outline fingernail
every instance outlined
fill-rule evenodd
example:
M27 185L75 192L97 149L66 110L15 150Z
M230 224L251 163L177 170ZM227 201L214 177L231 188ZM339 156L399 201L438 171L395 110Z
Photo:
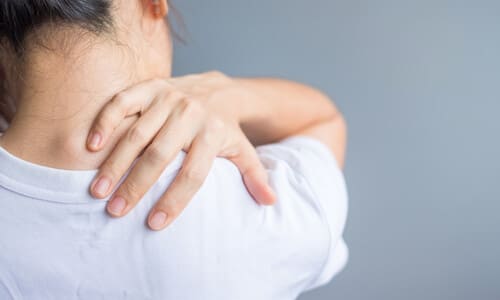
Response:
M151 228L156 230L161 229L164 225L166 221L167 217L166 213L162 212L163 211L159 211L155 213L154 213L149 222L149 224Z
M93 190L95 194L99 195L100 196L105 196L111 184L111 180L106 177L100 177L94 186Z
M119 216L122 214L126 206L126 200L121 197L115 197L108 205L108 210L112 215Z
M91 136L89 140L89 146L94 149L97 149L99 146L101 142L102 138L101 134L97 132L94 132Z

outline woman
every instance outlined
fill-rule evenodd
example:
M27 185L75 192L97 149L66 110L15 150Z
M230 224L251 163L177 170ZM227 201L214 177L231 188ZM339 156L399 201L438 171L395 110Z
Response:
M172 47L167 24L168 3L163 0L24 1L5 0L0 9L1 65L5 73L6 95L17 100L15 115L0 142L0 299L292 299L302 292L328 282L347 260L347 251L342 238L347 208L345 188L341 169L345 146L345 126L340 114L326 97L313 89L290 82L268 79L235 79L216 72L176 78L170 78ZM98 201L88 194L89 184L93 195L107 201ZM120 219L112 220L104 214L105 206L108 213ZM167 229L157 232L149 231L143 224L145 220L152 230ZM251 146L279 142L256 148Z

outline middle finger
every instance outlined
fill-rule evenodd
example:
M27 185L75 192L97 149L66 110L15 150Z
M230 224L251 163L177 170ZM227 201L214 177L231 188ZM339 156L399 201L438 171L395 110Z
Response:
M98 175L91 186L91 191L94 196L98 198L105 198L113 189L116 184L130 167L135 159L152 139L163 125L169 116L171 111L177 100L170 94L165 97L158 97L153 101L151 105L122 138L111 154L101 167Z
M188 119L183 114L183 108L180 104L172 113L154 140L145 151L133 168L123 184L118 188L107 207L108 212L113 216L118 217L125 215L132 209L155 183L167 166L184 147L185 144L193 139L194 129L198 126L196 119Z

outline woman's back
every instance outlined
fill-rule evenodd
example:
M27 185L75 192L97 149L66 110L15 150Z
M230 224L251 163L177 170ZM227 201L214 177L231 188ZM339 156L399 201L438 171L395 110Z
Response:
M171 79L172 43L166 18L169 6L166 0L73 0L5 0L0 8L0 76L5 78L5 92L16 100L16 113L0 142L0 299L227 299L290 300L305 290L328 282L346 261L347 251L342 238L347 209L347 197L341 169L345 147L345 126L341 116L327 97L313 89L287 81L234 79L223 76L193 75L178 81ZM95 195L114 195L108 204L89 196L90 185ZM256 198L266 198L263 204L278 203L273 206L258 206L247 190ZM275 142L290 137L280 143L259 147L257 156L253 145ZM208 176L192 201L188 200L208 172ZM123 174L140 153L143 153L127 174ZM216 156L226 157L233 162L219 158L209 167ZM119 178L126 178L123 185L116 184Z
M109 218L105 212L105 202L94 199L88 193L88 187L97 171L72 171L47 168L18 159L0 147L0 266L0 299L274 299L293 299L301 292L327 282L342 268L347 258L347 251L342 238L347 208L347 198L342 174L331 152L321 142L305 137L292 137L282 143L259 147L259 155L269 172L271 185L277 193L278 203L271 207L257 205L247 192L236 167L229 161L222 159L216 160L202 188L179 218L164 231L156 232L146 229L145 220L156 199L165 191L180 167L185 155L181 152L164 172L157 183L130 214L120 219Z

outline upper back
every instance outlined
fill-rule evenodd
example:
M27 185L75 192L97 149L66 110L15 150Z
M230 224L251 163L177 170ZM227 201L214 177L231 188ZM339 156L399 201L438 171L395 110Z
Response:
M278 196L278 203L271 207L258 206L247 192L237 168L227 160L217 158L204 185L177 220L165 230L158 232L150 231L145 224L147 214L157 200L166 190L181 166L185 155L181 152L163 173L158 181L131 213L120 219L110 218L105 211L105 201L93 199L87 191L96 171L76 171L58 170L35 165L19 160L0 148L0 287L0 299L105 299L294 299L300 292L327 282L345 263L347 252L341 236L347 208L345 189L342 176L332 159L325 161L324 149L300 138L283 143L260 148L259 153L269 172L271 183ZM312 171L316 172L321 178L313 179ZM332 183L324 188L321 180Z

